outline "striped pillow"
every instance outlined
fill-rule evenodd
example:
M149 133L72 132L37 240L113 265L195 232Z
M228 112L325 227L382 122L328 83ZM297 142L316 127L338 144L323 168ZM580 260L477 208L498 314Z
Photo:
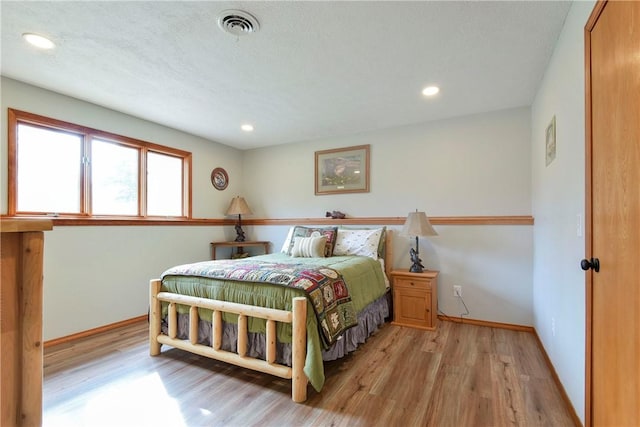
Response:
M295 238L298 237L313 237L326 236L326 240L324 257L332 257L337 235L338 227L311 227L295 226L291 235L292 236L289 247L287 251L287 255L294 256L292 252Z
M328 237L324 236L310 237L295 237L291 256L296 257L325 257L325 248Z

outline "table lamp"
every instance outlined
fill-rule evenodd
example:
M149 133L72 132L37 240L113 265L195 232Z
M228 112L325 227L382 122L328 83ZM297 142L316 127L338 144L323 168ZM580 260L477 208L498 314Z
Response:
M229 207L226 212L226 215L238 215L238 222L235 227L237 235L235 241L238 242L244 242L246 238L244 233L241 227L241 215L252 214L252 212L244 198L239 196L235 196L232 200Z
M423 272L424 268L419 257L419 243L418 238L421 237L438 235L430 223L425 213L417 211L408 214L406 221L400 234L404 236L415 237L416 245L415 249L411 248L409 251L412 263L410 270L410 272L414 272L419 273Z

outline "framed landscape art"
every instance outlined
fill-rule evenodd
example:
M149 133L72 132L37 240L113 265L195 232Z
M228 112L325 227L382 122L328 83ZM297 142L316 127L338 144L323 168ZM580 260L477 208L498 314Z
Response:
M315 152L315 194L319 195L364 192L369 192L369 181L370 149L369 145L356 146L337 149L318 151Z

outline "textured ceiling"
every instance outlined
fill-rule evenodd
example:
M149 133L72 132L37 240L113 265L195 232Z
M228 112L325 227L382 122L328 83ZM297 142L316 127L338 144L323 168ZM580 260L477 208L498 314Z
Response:
M2 2L0 12L2 16L2 75L159 123L241 149L331 137L531 104L570 6L570 2L539 1L459 2L408 2L388 1L328 2L203 2L138 1L122 2ZM237 37L222 32L215 23L221 11L232 8L253 13L261 24L258 33ZM20 36L27 31L49 36L58 45L54 51L39 51L26 44ZM419 91L428 84L437 84L442 90L434 99L425 99ZM240 130L241 123L252 123L256 130L249 134Z

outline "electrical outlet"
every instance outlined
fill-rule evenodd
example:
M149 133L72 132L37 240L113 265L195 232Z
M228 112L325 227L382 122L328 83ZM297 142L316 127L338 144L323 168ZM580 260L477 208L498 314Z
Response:
M454 285L453 288L453 293L455 297L462 297L462 287L459 285Z

